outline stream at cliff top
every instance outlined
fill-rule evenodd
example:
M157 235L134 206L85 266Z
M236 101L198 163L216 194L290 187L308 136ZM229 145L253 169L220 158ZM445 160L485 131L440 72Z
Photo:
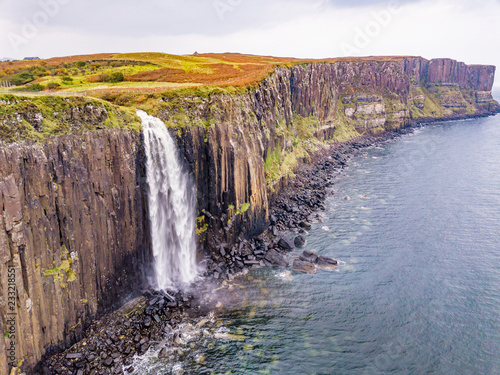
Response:
M234 281L230 287L231 301L221 301L220 310L211 320L207 328L187 329L182 338L182 351L176 350L159 360L156 352L149 352L134 364L136 374L489 374L500 374L500 134L500 116L489 118L450 122L418 128L415 133L364 151L352 161L350 167L334 186L335 195L327 199L323 222L313 224L306 249L337 258L341 262L335 271L319 271L315 275L291 273L284 270L260 269Z

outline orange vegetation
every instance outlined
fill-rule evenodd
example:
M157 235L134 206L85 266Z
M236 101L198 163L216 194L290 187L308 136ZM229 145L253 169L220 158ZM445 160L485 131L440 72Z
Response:
M155 92L172 88L201 86L236 87L244 87L254 85L273 72L276 66L292 66L297 64L318 62L331 63L342 61L399 61L404 57L358 57L352 58L310 59L282 58L266 56L245 55L232 53L216 54L185 55L181 56L156 53L132 53L128 54L102 54L86 55L52 58L44 60L5 62L0 64L0 79L21 73L28 70L35 71L35 82L43 85L53 81L60 82L63 76L70 76L79 82L59 86L61 90L78 90L81 84L81 91L85 91L90 93L107 91L142 92ZM115 70L124 72L125 82L111 86L99 84L101 74ZM90 68L83 68L81 63L94 65Z

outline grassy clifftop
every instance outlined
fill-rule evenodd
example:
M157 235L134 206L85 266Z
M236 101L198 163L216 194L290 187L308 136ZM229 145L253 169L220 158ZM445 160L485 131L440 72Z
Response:
M8 143L23 139L30 139L36 141L43 141L49 136L97 130L107 128L129 128L137 130L141 129L140 120L132 109L120 107L98 99L82 97L40 96L31 97L15 95L0 95L0 141Z
M71 56L44 60L6 62L0 63L0 82L7 96L0 97L0 139L9 142L24 138L41 139L71 131L118 127L140 128L140 123L132 109L139 108L161 117L172 127L178 128L188 125L207 125L216 114L228 108L213 108L214 92L247 99L246 107L251 108L259 119L269 117L261 107L270 103L269 111L277 110L275 103L280 97L289 97L290 103L284 102L280 106L291 110L286 116L287 126L293 116L292 112L303 117L316 116L323 127L337 123L336 139L343 123L357 129L341 136L346 139L353 135L399 128L412 120L470 116L479 113L490 113L500 110L488 90L494 80L494 67L470 67L449 59L426 60L418 57L362 57L315 60L232 54L173 55L162 53L130 53ZM267 90L273 91L271 97L257 98ZM459 67L463 74L453 74ZM28 98L25 91L33 92ZM272 122L277 119L265 119Z
M36 91L81 92L98 97L120 93L156 93L170 90L195 89L201 87L216 87L228 90L250 87L260 82L274 70L276 66L291 66L305 63L362 60L399 61L403 57L376 57L351 59L345 58L319 60L286 58L233 54L173 55L162 53L130 53L126 54L105 54L74 56L31 61L0 62L0 82L18 86L18 89Z

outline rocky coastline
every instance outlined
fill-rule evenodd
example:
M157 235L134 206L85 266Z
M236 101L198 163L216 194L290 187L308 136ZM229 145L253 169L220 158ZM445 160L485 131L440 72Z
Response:
M288 256L290 252L305 246L311 224L320 220L326 198L332 194L335 182L349 165L349 161L363 150L412 132L415 127L427 123L449 121L463 118L454 118L414 122L411 127L376 135L366 136L339 144L333 144L315 153L309 163L301 165L285 188L270 201L270 221L268 229L258 237L248 239L240 239L229 249L225 243L219 244L219 252L203 260L206 269L201 280L190 291L182 292L145 290L143 295L130 301L118 310L105 315L88 327L84 334L84 338L66 351L47 354L34 369L34 374L68 374L79 375L134 374L134 357L143 355L152 348L160 359L173 351L180 358L185 355L186 346L179 328L188 325L200 335L212 335L216 328L208 329L213 322L208 317L221 308L217 301L206 297L210 290L227 288L233 281L239 280L248 273L249 269L265 267L288 269L292 272L315 273L317 268L336 267L337 261L305 250L298 258L292 259ZM469 118L484 116L465 116ZM231 293L230 288L224 293Z
M231 93L222 91L209 94L157 95L141 108L165 122L174 137L197 191L196 233L199 243L197 255L202 267L203 284L212 284L215 291L255 267L289 267L297 272L313 273L320 266L332 267L336 261L305 252L299 255L297 250L306 244L309 224L320 220L325 198L332 192L332 185L351 157L364 148L406 132L409 127L421 123L491 115L500 111L500 107L491 96L495 68L491 66L467 66L448 59L426 60L415 56L389 59L372 58L328 63L309 63L277 68L255 88ZM56 136L48 131L57 109L81 113L81 103L67 99L58 104L43 98L39 100L7 98L2 106L7 111L2 120L6 128L15 123L30 131L40 130L40 124L28 122L41 117L43 134L36 134L39 143L20 133L16 139L6 138L0 150L0 178L0 241L3 250L0 270L13 266L16 271L18 330L24 330L16 352L17 365L29 373L38 362L37 372L54 373L114 373L126 370L125 361L151 346L159 345L153 329L145 326L175 329L182 312L196 315L213 311L213 304L199 295L169 293L174 299L147 292L133 306L142 306L113 323L113 311L129 299L142 293L150 283L152 256L149 232L144 139L131 114L110 106L105 112L94 106L83 106L85 116L63 116ZM7 340L0 341L0 371L11 371L5 359ZM5 313L0 320L0 328L5 329ZM6 273L2 272L3 284L7 286ZM0 301L7 292L5 287L0 293ZM57 354L75 344L69 351Z
M224 244L219 244L219 253L201 261L206 268L199 285L186 292L162 292L146 290L141 297L133 299L118 310L104 315L86 329L83 339L64 352L47 354L35 368L33 373L46 375L57 374L91 375L118 374L129 374L134 372L134 357L144 355L150 348L156 348L160 359L168 350L183 351L175 334L176 328L187 323L199 329L200 319L217 310L216 301L205 298L208 289L227 285L247 274L249 269L263 267L288 268L293 272L315 273L318 267L335 267L336 260L319 256L306 250L299 258L291 259L287 255L292 251L305 245L311 224L321 219L320 211L325 210L324 201L330 195L335 181L349 164L349 160L362 150L411 132L411 127L394 132L388 132L378 136L367 136L339 144L334 144L314 154L310 163L302 165L283 190L270 201L270 227L260 236L250 239L241 239L229 248Z

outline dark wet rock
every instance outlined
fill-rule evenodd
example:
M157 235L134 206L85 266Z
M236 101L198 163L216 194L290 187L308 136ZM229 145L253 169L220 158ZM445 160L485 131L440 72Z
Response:
M299 223L299 227L303 229L309 230L312 227L311 224L305 221L303 221Z
M140 352L143 353L144 353L149 349L150 345L147 343L143 344L140 348Z
M275 266L282 267L286 267L289 265L288 264L283 255L282 255L275 250L270 250L266 255L264 259L272 265Z
M83 355L82 353L70 353L66 355L66 359L79 359L84 356Z
M323 256L319 256L317 260L318 267L319 266L336 266L338 265L338 261L332 258L327 257Z
M278 241L278 245L281 249L286 251L290 251L294 250L295 247L293 243L288 239L284 237Z
M176 308L177 306L177 302L173 301L175 302L168 302L166 306L169 308Z
M176 299L174 297L167 293L164 293L163 296L170 302L176 302Z
M302 248L302 247L306 246L307 242L307 239L302 235L298 235L300 236L295 237L294 241L294 245L298 248Z
M317 261L319 257L316 253L309 251L304 251L299 258L300 261L312 263L317 263Z
M302 261L298 259L296 259L293 263L292 269L293 271L305 273L312 274L316 273L316 268L314 264L310 262Z
M160 351L158 355L158 358L166 358L167 356L167 350L164 346Z
M114 363L113 358L109 357L105 360L104 360L103 364L106 366L110 367L113 363L113 361Z
M256 250L254 253L254 254L257 258L262 257L265 253L265 251L261 250Z

